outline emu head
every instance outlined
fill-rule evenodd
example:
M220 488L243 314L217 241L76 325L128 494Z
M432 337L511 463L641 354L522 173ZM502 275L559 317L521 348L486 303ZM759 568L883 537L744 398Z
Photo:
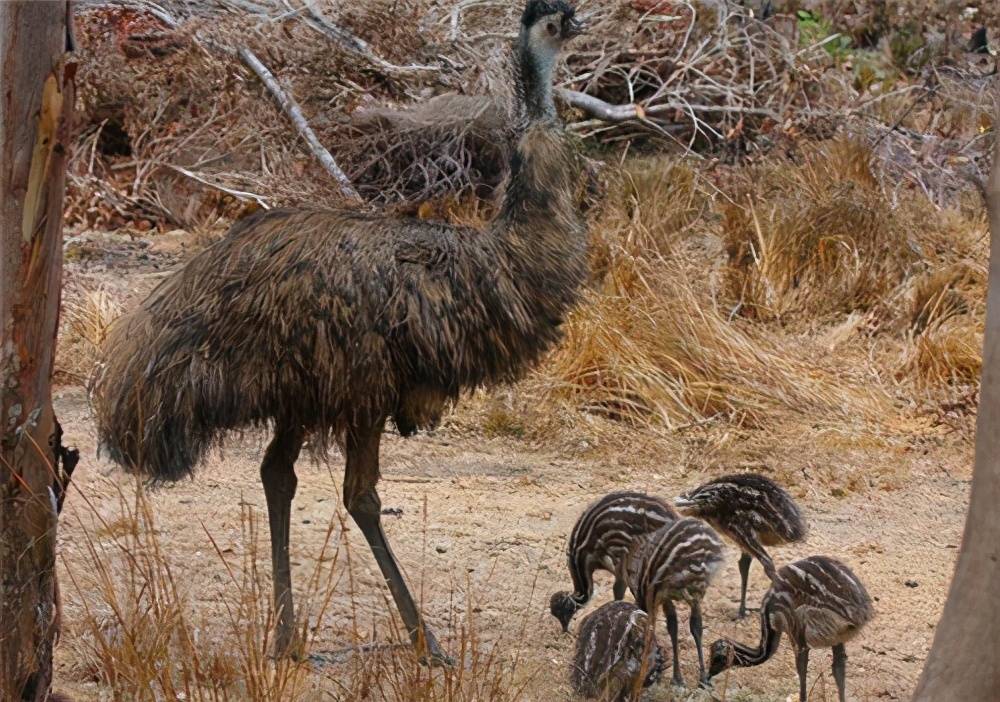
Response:
M575 9L563 0L528 0L521 18L521 39L523 44L536 58L541 63L553 63L565 42L582 33L582 24L575 16Z
M711 487L702 487L683 493L675 498L674 505L680 512L686 516L697 516L708 510L711 510L715 505L723 496L721 492Z
M559 620L562 626L564 632L568 632L570 622L578 610L580 606L575 599L572 593L563 591L554 593L550 600L550 613Z
M714 677L732 666L735 658L735 650L731 641L727 639L719 639L712 643L709 658L710 662L709 671L709 677Z

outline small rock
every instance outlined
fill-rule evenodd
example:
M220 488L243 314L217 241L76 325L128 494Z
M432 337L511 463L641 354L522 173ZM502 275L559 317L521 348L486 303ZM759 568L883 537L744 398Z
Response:
M307 524L307 525L312 523L312 520L310 519L303 519L302 522L303 524Z
M914 588L918 587L919 583L917 581L913 580L906 580L904 584L908 587L910 588Z
M435 548L436 552L440 554L445 554L448 550L446 546L442 545L437 545Z

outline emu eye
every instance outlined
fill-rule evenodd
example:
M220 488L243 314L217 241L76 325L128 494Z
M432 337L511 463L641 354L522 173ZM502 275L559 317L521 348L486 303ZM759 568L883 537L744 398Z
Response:
M546 26L547 31L550 36L555 37L559 33L559 29L555 23L550 22Z

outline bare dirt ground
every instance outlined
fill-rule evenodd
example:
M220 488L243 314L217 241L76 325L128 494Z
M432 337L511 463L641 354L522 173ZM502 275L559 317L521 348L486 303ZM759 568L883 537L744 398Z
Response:
M522 698L533 700L571 699L566 679L573 643L546 611L549 593L571 586L564 561L565 541L575 520L588 501L613 489L636 488L669 497L715 474L745 467L739 441L716 442L711 450L702 439L685 438L674 451L650 458L639 432L626 437L638 450L597 457L587 451L545 450L513 438L486 439L450 429L406 440L387 433L384 441L382 494L386 532L430 619L450 649L460 648L459 633L471 617L479 644L510 660L520 657L526 687ZM810 533L806 543L774 552L779 563L815 553L840 557L855 569L876 601L877 618L849 648L849 697L859 700L905 699L912 691L942 606L961 534L972 459L968 430L914 442L830 441L826 429L797 430L765 451L756 467L788 478L809 519ZM213 456L194 479L150 492L160 543L180 588L210 631L212 623L225 620L234 582L231 572L254 547L245 530L247 512L257 516L259 565L267 573L266 511L257 471L266 436L251 433L233 440L223 455ZM388 595L365 543L340 506L340 457L332 456L328 466L302 458L292 524L293 575L297 590L305 591L331 527L333 543L345 544L347 556L327 577L337 578L334 597L315 627L314 650L345 651L358 642L388 640L391 623ZM64 602L64 634L58 650L58 686L82 700L112 699L111 689L88 672L84 598L76 587L93 570L85 543L110 539L135 481L96 457L96 439L84 389L70 384L57 391L56 408L69 442L84 453L59 534ZM756 669L738 670L716 681L716 694L729 700L783 700L797 689L793 658L786 644L771 662ZM755 618L734 622L739 584L736 548L729 547L726 567L706 599L706 645L722 634L755 641L760 629ZM107 285L145 290L159 277L157 253L151 251L134 267L115 265L116 275L107 276L106 259L69 267L69 278L101 277ZM815 652L810 671L814 700L836 699L827 652ZM314 679L314 699L345 699L330 674L319 670ZM689 682L696 678L695 652L688 636L681 636L684 671ZM751 603L763 594L766 580L757 564L751 572ZM610 598L610 577L602 574L593 608ZM663 686L647 694L649 699L672 699L670 689ZM846 488L847 478L860 475L868 478Z

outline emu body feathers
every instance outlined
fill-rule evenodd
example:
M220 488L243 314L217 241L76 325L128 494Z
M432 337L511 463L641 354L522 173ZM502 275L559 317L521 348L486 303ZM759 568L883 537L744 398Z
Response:
M485 231L341 210L287 209L258 213L236 223L229 233L160 285L138 309L114 325L93 392L99 433L112 460L157 480L174 480L189 474L211 446L220 442L228 431L271 423L304 428L322 447L355 425L392 417L403 435L436 423L445 405L467 389L513 380L557 340L560 324L585 274L585 232L577 205L583 169L576 151L554 121L532 124L519 140L510 182L497 219Z

